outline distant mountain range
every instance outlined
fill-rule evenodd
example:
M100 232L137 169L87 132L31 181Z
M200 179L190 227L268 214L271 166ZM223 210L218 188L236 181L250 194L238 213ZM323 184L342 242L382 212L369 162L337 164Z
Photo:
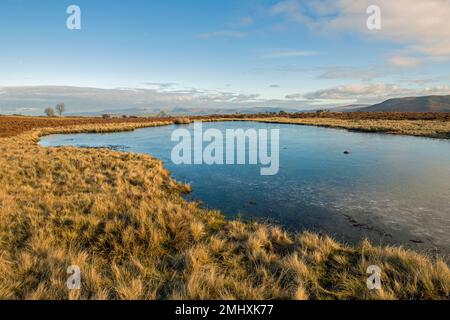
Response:
M169 115L196 115L219 114L245 114L268 113L278 113L282 111L290 113L307 112L314 112L317 110L288 109L277 107L267 107L231 108L195 108L175 107L171 109L153 108L135 108L113 109L107 109L100 111L76 113L69 113L66 115L77 116L98 116L104 114L119 116L121 115L138 116L152 116L164 112ZM328 110L336 112L353 112L357 111L370 112L450 112L450 95L444 96L434 96L412 97L390 99L378 104L372 105L360 104L356 104L331 108Z
M413 97L390 99L378 104L367 107L360 108L358 111L375 112L450 112L450 94L445 96L433 96Z
M334 112L349 112L358 111L362 109L371 106L368 104L354 104L350 105L342 106L331 108L330 110Z
M299 112L304 112L296 109L289 109L278 107L267 107L235 108L192 108L176 107L171 109L149 108L136 108L114 109L107 109L99 111L75 113L68 113L65 115L74 116L97 116L105 114L116 116L122 115L135 116L150 116L157 115L162 112L163 112L169 115L197 115L220 114L246 114L269 113L273 112L278 113L281 111L292 113Z
M289 113L312 112L325 109L337 112L370 111L393 112L450 112L450 95L439 95L390 99L374 105L360 103L349 105L340 105L335 102L328 105L316 104L315 98L294 99L256 99L251 95L233 95L225 92L215 96L198 91L199 96L194 98L189 90L186 92L182 91L166 92L155 89L129 88L103 89L99 88L60 86L36 86L0 87L0 114L44 115L44 109L64 101L67 107L65 115L72 116L99 116L106 114L119 117L123 115L132 116L153 116L164 112L169 115L175 116L217 114L237 114L278 113L282 111ZM358 100L357 95L354 100Z

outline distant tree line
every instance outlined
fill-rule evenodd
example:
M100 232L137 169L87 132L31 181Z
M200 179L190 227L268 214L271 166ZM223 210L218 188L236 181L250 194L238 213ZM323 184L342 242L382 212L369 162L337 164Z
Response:
M54 117L56 113L60 116L65 112L66 108L64 103L58 103L55 107L55 108L50 107L45 109L44 111L47 116L50 117Z

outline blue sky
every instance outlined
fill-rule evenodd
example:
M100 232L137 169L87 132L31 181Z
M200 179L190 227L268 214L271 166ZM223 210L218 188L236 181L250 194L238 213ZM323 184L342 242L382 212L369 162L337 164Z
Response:
M192 98L200 106L199 97L206 103L216 98L225 103L277 104L289 106L300 105L310 107L318 105L375 102L391 95L419 95L425 93L447 93L450 79L450 57L449 31L429 32L433 29L450 29L450 8L447 0L426 0L426 8L417 6L406 0L396 1L397 6L392 6L392 1L355 1L267 0L192 0L151 0L110 1L104 0L40 0L2 0L0 6L0 87L61 86L91 87L109 89L126 88L149 89L168 96L167 101L179 99L178 104L189 104ZM383 30L369 31L365 25L367 17L366 7L373 2L377 2L382 10ZM66 26L66 8L73 3L81 8L82 30L68 30ZM405 11L398 8L399 1L405 4ZM4 95L10 94L8 89L3 89ZM27 97L28 105L33 97Z

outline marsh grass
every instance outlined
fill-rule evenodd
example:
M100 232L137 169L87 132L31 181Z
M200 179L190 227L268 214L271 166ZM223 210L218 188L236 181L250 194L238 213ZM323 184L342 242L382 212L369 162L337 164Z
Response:
M166 121L134 124L95 124L35 130L0 140L0 288L0 298L7 299L448 299L450 291L450 270L444 261L400 248L374 246L365 240L358 246L351 247L341 244L328 237L311 233L291 234L274 225L225 220L220 212L202 209L198 204L185 201L181 196L191 188L173 180L160 161L147 155L117 152L105 149L45 148L36 145L39 137L46 134L76 132L108 132L133 129L143 126L165 125ZM382 290L369 291L366 286L366 270L369 265L378 265L382 270ZM66 286L67 267L71 265L78 265L82 272L82 290L69 291Z
M313 118L300 118L278 117L253 118L252 121L256 121L270 123L295 124L300 125L309 125L333 128L337 128L363 132L393 134L400 135L421 136L433 138L450 139L450 121L446 120L414 120L366 119L345 119L321 117Z
M193 122L188 118L177 118L174 120L174 124L180 125L183 124L189 124Z
M97 117L63 117L51 118L20 116L0 116L0 137L11 137L35 129L39 129L84 126L101 128L107 126L122 127L126 125L133 127L145 126L160 122L168 122L176 124L188 124L194 121L256 121L320 126L347 129L357 131L432 137L433 138L450 139L450 113L412 113L390 112L325 112L323 113L302 113L279 115L266 114L216 115L182 117L178 118L168 117L164 118L146 117L109 118L105 119Z

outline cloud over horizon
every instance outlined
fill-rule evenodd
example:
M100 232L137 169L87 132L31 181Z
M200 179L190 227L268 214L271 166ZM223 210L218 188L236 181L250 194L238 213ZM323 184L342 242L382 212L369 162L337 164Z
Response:
M194 88L169 90L164 85L162 90L156 89L130 88L108 89L61 86L34 86L12 87L0 87L0 114L20 113L34 115L43 114L44 108L63 102L67 105L67 113L73 114L107 110L145 109L152 111L164 110L168 111L180 108L210 111L227 109L234 110L253 108L283 108L291 110L302 110L315 109L319 106L335 107L347 104L360 103L369 104L381 102L390 98L399 97L431 95L444 95L450 93L450 86L440 86L421 88L406 87L390 84L379 83L377 84L357 84L338 86L320 90L286 95L285 99L263 99L259 94L204 90Z
M294 94L286 96L287 99L293 99L319 101L324 100L322 101L332 100L337 101L341 100L367 104L379 102L392 98L420 96L437 95L448 95L450 91L450 86L443 86L419 88L402 87L394 84L377 83L375 84L357 84L338 86L301 94Z

